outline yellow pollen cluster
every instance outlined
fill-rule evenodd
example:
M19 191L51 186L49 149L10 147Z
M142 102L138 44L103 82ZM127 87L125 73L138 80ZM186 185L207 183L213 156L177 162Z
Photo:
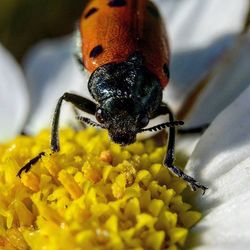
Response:
M43 131L35 137L21 136L6 144L0 145L0 249L9 250L29 250L53 250L130 249L156 249L167 249L174 250L184 245L189 230L200 218L200 213L190 210L191 206L183 201L182 192L186 187L186 183L170 174L168 170L161 164L165 151L165 147L157 147L152 139L142 142L137 142L126 147L122 147L110 141L106 132L91 128L78 132L68 129L60 131L61 147L61 152L51 155L48 146L49 131ZM27 173L23 173L21 179L15 176L20 168L44 149L48 153Z

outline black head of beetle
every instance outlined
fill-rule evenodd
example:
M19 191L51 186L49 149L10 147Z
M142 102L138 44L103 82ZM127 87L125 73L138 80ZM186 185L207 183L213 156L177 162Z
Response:
M112 140L116 143L123 145L132 144L136 139L136 135L140 129L144 127L148 124L149 120L147 113L143 106L135 100L126 97L124 98L110 98L104 101L101 107L97 109L96 118L104 127L108 129L109 135Z
M154 112L158 109L161 103L162 95L162 90L158 79L150 72L146 69L142 55L139 53L134 53L127 61L120 63L113 63L104 65L100 67L91 75L88 86L91 94L98 103L98 107L96 111L96 118L103 128L108 129L109 135L114 142L123 145L132 144L136 139L136 135L141 129L147 125L149 121L153 116Z

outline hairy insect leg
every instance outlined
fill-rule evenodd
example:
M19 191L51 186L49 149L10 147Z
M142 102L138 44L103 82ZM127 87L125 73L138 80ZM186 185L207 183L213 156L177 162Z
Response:
M45 154L45 152L42 152L40 153L35 157L29 161L26 165L19 170L17 174L18 177L21 177L21 175L23 172L27 172L31 169L32 165L36 164Z
M167 149L164 161L164 166L166 166L172 173L186 181L191 187L193 191L199 189L203 190L203 195L208 187L204 186L190 176L186 174L179 168L173 164L174 162L175 139L175 127L170 127L169 129L168 142ZM174 117L172 112L169 107L165 104L163 104L161 108L161 114L168 114L169 116L169 121L172 122L174 121Z
M66 101L71 103L77 108L90 114L94 115L96 110L96 104L93 102L81 96L74 94L69 93L65 93L58 101L54 114L53 118L51 136L51 148L52 152L57 152L60 150L59 141L58 131L59 125L59 121L61 106L63 101Z
M81 115L76 107L73 106L73 111L77 121L77 125L74 126L74 127L76 131L80 130L85 129L87 128L87 124L79 120L78 117L81 117Z
M77 108L81 110L91 114L94 115L96 110L96 104L93 102L85 98L78 95L69 93L65 93L62 97L60 97L57 103L53 118L51 134L51 147L52 153L57 152L60 150L59 143L58 131L59 125L59 121L61 106L63 101L66 101L71 103ZM21 177L22 172L28 172L34 164L36 164L45 154L46 153L42 152L32 159L23 167L18 171L17 176Z

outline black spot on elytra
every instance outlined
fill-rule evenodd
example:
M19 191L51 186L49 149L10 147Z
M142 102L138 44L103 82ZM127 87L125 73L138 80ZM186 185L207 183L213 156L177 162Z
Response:
M99 55L103 52L103 47L100 45L98 45L92 49L90 53L90 57L93 58L97 57Z
M170 75L169 68L167 64L164 64L163 68L164 72L168 79L169 79Z
M124 0L110 0L108 4L110 7L121 7L126 5L126 1Z
M159 12L155 5L151 3L150 2L147 6L147 9L150 14L156 18L159 18L160 16Z
M90 9L85 15L85 19L86 19L96 12L98 11L98 9L94 7Z

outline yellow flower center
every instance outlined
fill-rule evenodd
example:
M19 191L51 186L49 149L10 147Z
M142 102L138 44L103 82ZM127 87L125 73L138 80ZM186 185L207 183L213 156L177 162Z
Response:
M122 147L110 141L106 132L90 128L80 132L75 132L69 129L62 130L60 135L61 143L61 152L49 156L48 142L49 131L43 131L35 137L21 136L10 142L0 146L0 249L29 249L36 250L45 249L52 250L109 249L176 249L184 245L189 230L201 217L200 213L190 210L192 206L184 202L182 196L186 183L180 179L171 175L167 169L161 165L165 151L165 147L157 147L153 139ZM47 154L26 174L22 174L21 180L16 175L19 169L29 160L45 149L47 148Z

